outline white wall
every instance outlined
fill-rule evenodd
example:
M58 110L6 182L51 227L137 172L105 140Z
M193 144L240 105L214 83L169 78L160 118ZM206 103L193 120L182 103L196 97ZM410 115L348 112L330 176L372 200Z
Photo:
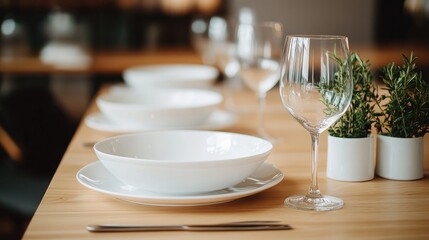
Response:
M226 3L231 15L236 13L240 7L249 7L253 9L258 19L262 21L269 20L282 22L285 28L286 34L323 34L344 35L349 37L350 44L357 43L362 43L366 44L374 42L375 36L375 19L376 1L372 0L227 0Z

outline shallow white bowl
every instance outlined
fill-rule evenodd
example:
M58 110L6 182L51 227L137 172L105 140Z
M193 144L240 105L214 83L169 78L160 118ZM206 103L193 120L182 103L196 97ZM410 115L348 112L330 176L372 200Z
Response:
M257 137L234 133L211 131L187 130L165 130L163 131L152 131L136 134L117 136L100 141L93 146L96 154L108 171L131 188L140 188L150 191L169 194L194 194L218 190L238 184L251 174L266 160L272 149L272 143Z
M136 127L141 126L159 128L178 128L191 127L199 124L206 120L222 101L222 95L214 91L195 89L155 89L138 91L124 88L119 91L117 89L97 98L96 102L101 112L111 120L121 126Z
M169 64L167 65L157 65L134 67L129 68L124 71L123 76L125 83L131 87L136 88L162 87L181 88L208 88L214 84L220 72L215 67L195 64Z

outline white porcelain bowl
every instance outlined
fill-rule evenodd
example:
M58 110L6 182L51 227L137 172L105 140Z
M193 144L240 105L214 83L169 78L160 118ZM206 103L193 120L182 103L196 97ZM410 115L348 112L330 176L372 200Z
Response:
M136 127L141 126L159 128L183 128L195 126L206 120L222 101L222 96L219 92L197 89L154 89L143 91L138 91L124 88L119 91L117 89L99 97L96 100L97 105L102 113L115 123L121 126L125 126Z
M257 137L234 133L211 131L189 130L165 130L163 131L152 131L136 134L117 136L100 141L94 145L95 153L104 166L118 179L131 187L141 188L150 191L169 194L193 194L218 190L238 184L252 173L266 160L272 149L272 143Z
M178 88L209 88L214 84L220 72L215 67L195 64L169 64L167 65L157 65L134 67L129 68L124 71L123 77L126 84L133 88L163 87Z

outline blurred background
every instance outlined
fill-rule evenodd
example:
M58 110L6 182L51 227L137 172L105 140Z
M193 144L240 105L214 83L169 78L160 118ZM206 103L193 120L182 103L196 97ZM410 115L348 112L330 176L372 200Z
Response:
M206 63L197 53L199 45L195 37L207 30L209 21L215 16L230 20L241 21L248 19L282 21L287 34L331 34L348 36L351 49L363 54L363 58L371 60L376 73L378 67L391 62L401 60L401 53L408 54L413 50L418 58L418 64L427 79L429 66L429 0L263 0L90 0L0 0L0 191L0 239L19 239L31 218L73 134L92 98L102 84L113 82L121 82L123 69L130 66L157 62L180 63L184 60L179 56L193 56L196 62Z

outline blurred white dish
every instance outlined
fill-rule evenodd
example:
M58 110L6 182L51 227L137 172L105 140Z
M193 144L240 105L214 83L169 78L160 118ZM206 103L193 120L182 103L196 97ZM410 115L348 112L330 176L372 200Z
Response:
M70 43L51 41L47 45L43 47L40 53L40 58L43 63L55 65L55 67L66 69L70 68L73 69L80 69L88 67L91 62L91 57L83 47L76 43Z
M96 102L102 113L115 123L124 126L138 127L143 125L158 128L167 128L195 126L204 122L222 101L223 97L220 93L214 91L193 89L155 89L138 91L130 89L117 89L104 95L97 97Z
M195 206L202 205L217 204L231 201L258 193L274 186L281 182L284 176L280 170L268 163L263 163L258 169L242 182L234 186L220 190L196 195L169 195L156 193L134 188L123 183L118 180L112 175L107 170L100 161L96 161L87 165L78 171L76 178L83 186L101 193L109 195L125 201L141 204L163 206Z
M268 157L272 149L272 144L266 140L256 137L242 134L212 131L184 130L166 130L164 131L152 131L135 134L131 134L112 137L98 142L94 146L94 150L98 158L108 170L121 181L131 186L155 192L173 194L193 194L218 190L232 186L237 184L254 172Z
M93 129L101 131L111 132L115 132L130 133L151 130L157 130L170 129L168 128L158 128L151 126L143 125L143 124L139 126L121 125L114 122L108 118L104 114L97 112L86 116L85 121L86 125ZM224 129L230 127L236 123L237 117L233 114L226 111L218 110L214 110L211 114L206 120L199 124L192 126L184 127L184 129L210 130L219 130Z
M133 88L144 89L155 87L186 88L207 88L213 86L219 74L219 72L217 68L211 66L194 64L170 64L166 65L137 66L126 69L124 70L123 77L126 84Z

